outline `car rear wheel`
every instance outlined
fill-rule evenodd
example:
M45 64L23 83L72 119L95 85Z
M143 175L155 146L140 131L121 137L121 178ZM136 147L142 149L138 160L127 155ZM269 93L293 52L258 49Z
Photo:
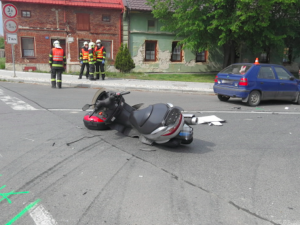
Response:
M227 101L231 98L228 96L226 96L218 94L218 99L221 101Z
M259 105L259 104L261 100L261 95L259 91L253 91L249 94L248 101L248 105L251 106L255 106Z

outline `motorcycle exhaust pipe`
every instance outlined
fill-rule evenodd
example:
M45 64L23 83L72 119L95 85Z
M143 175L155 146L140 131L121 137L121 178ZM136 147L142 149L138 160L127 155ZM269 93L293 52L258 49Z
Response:
M185 123L188 125L197 125L198 119L194 114L182 114L184 118Z

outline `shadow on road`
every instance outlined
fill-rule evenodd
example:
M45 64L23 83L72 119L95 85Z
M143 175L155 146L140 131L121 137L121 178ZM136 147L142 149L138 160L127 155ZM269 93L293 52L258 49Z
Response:
M176 148L167 147L158 145L155 145L155 148L156 147L163 150L176 153L188 153L199 154L203 154L211 152L212 150L211 148L215 146L215 144L214 143L201 140L197 139L194 139L192 143L188 145L182 145Z

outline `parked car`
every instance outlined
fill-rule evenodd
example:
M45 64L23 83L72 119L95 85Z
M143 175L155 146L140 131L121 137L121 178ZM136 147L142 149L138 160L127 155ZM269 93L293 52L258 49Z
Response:
M300 104L300 80L296 79L284 66L273 64L260 64L257 58L255 63L238 63L228 66L217 74L213 88L220 101L227 101L231 98L240 98L250 106L256 106L260 104L261 100L288 100Z

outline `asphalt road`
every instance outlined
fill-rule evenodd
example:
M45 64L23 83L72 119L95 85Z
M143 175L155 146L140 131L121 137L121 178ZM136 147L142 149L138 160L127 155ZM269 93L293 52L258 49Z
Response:
M82 120L85 113L80 110L83 105L90 102L97 89L75 88L52 89L47 86L0 82L0 127L0 224L41 225L87 224L156 225L238 225L263 225L267 224L300 225L300 219L300 175L299 128L300 106L287 102L264 102L258 107L249 107L239 101L220 102L215 95L134 92L124 97L129 104L146 103L171 102L198 116L215 115L227 121L222 126L194 125L194 140L192 144L174 149L158 146L145 146L136 139L125 137L114 131L89 131L84 126Z

